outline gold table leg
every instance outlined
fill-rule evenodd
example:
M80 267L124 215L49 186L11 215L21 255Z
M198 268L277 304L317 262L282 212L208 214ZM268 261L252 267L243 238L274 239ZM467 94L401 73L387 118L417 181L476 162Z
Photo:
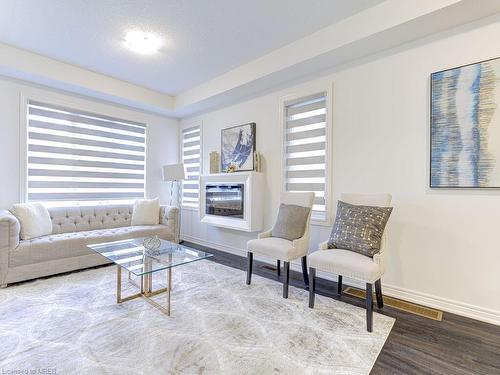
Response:
M121 266L119 265L117 265L117 287L116 294L117 304L121 303L121 281L122 277L121 272Z
M168 287L167 294L167 302L168 316L170 316L171 304L171 298L172 280L172 271L170 267L167 271L167 289Z
M126 301L137 298L141 296L141 293L138 293L122 298L122 290L121 292L122 286L122 270L120 265L117 265L117 281L116 300L118 304L119 304Z
M170 316L171 291L172 279L172 273L171 268L167 269L167 287L152 291L152 273L150 272L141 276L140 285L131 279L130 271L128 275L128 281L140 290L140 292L126 297L122 297L122 267L117 264L117 269L116 300L118 304L127 301L141 297L145 299L149 303L168 316ZM167 305L166 308L149 297L151 297L165 292L167 293Z

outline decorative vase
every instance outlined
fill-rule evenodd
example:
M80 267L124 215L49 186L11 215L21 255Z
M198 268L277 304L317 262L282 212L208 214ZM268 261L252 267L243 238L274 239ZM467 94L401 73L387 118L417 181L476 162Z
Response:
M211 174L215 174L220 172L220 157L218 152L216 151L214 151L210 153L210 172Z
M256 151L254 153L254 170L257 172L261 172L262 170L262 154Z

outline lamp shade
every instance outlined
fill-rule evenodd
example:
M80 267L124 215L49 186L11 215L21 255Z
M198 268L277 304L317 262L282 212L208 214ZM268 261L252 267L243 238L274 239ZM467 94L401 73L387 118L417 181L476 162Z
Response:
M184 180L186 177L185 168L183 163L179 163L181 164L176 164L166 165L162 167L163 177L163 181L177 181Z

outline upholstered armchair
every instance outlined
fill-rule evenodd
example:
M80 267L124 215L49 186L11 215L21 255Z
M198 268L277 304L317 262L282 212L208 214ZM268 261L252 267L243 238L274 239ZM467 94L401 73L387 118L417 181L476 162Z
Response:
M277 273L280 277L281 261L284 262L283 298L288 298L289 273L290 261L301 258L303 278L306 285L309 285L307 270L307 255L309 248L310 228L311 213L314 200L315 194L311 192L298 193L284 192L280 196L280 204L304 206L311 209L308 216L304 233L302 237L292 241L282 238L272 237L272 229L259 234L257 239L251 240L247 242L248 259L247 268L247 284L250 285L251 281L253 262L253 254L257 254L270 257L277 259Z
M341 296L342 290L342 278L343 276L363 282L366 286L366 306L367 330L371 333L373 325L373 314L372 285L375 285L377 304L378 308L383 308L383 300L381 284L381 277L385 271L385 249L386 239L384 234L382 238L380 251L376 254L372 258L352 251L337 248L333 249L328 249L328 241L324 242L319 245L319 251L316 251L309 255L309 275L310 279L309 296L309 307L314 308L315 286L315 276L317 270L338 275L337 295ZM353 194L342 194L341 200L347 203L358 205L376 206L385 207L390 205L392 198L390 194L375 194L371 195Z

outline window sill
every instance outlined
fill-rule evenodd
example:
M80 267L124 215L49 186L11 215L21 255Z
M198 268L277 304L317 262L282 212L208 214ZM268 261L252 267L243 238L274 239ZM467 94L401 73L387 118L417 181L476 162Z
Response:
M332 226L332 222L328 220L326 221L321 221L311 220L311 225L313 226L326 227L330 227Z
M182 206L181 208L182 210L191 211L198 211L199 209L199 207L186 206Z

